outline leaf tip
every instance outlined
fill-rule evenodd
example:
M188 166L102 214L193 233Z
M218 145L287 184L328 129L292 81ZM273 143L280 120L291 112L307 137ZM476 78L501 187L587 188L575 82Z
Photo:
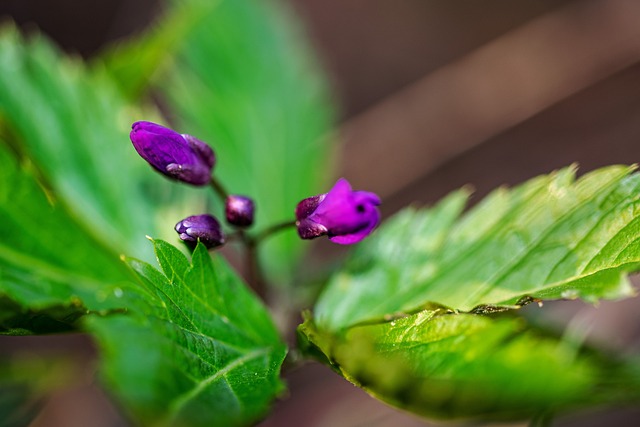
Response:
M469 196L475 192L476 190L475 186L471 184L464 184L459 190L459 192L463 195Z

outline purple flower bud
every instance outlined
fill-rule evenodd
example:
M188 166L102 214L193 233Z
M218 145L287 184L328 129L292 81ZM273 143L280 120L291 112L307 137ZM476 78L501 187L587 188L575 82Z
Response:
M146 160L150 165L161 173L173 179L197 186L208 185L212 169L215 163L215 156L213 151L208 145L192 136L178 133L165 127L151 122L141 121L133 123L130 138L136 150L142 158Z
M341 178L328 193L304 199L296 206L296 223L300 237L304 239L312 239L326 234L332 242L343 244L352 244L360 241L370 234L380 221L380 214L377 208L380 204L380 198L374 193L362 191L352 191L351 186L346 179Z
M199 239L207 248L214 248L223 245L225 241L219 222L212 216L208 214L191 216L184 219L176 224L175 229L179 234L180 239L191 247L194 247Z
M225 209L226 219L228 223L238 227L247 227L253 224L254 217L254 203L251 198L239 195L229 195L226 200L225 205Z

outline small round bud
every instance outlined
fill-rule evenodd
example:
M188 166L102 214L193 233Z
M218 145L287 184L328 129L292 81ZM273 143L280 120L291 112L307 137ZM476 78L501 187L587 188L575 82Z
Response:
M229 195L225 202L225 209L226 219L228 223L237 227L247 227L253 224L254 218L254 203L251 198L239 195Z
M216 218L207 214L193 216L187 217L176 224L175 229L179 234L180 239L184 241L188 246L193 247L197 244L198 240L204 244L208 248L214 248L222 245L226 242L220 225Z

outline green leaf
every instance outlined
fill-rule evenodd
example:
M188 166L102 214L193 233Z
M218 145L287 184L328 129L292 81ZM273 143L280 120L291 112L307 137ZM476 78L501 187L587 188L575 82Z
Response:
M331 366L339 373L374 396L392 405L432 418L496 421L520 420L598 404L637 402L640 398L640 376L637 367L607 360L604 356L580 348L579 344L549 336L528 328L521 319L494 319L479 315L448 313L442 310L426 310L391 321L355 326L337 335L318 329L313 320L307 319L299 329L303 349Z
M579 344L528 328L519 318L494 318L478 315L515 308L538 299L581 298L592 303L604 298L621 298L634 295L626 275L640 269L640 175L631 173L634 167L614 166L594 171L576 180L573 167L531 180L511 190L498 189L469 212L462 214L468 196L465 190L455 192L431 209L407 209L385 223L375 234L361 244L342 270L336 273L315 307L314 320L308 319L299 329L304 352L332 366L343 376L386 402L426 416L497 420L522 419L594 404L638 402L640 383L638 364L628 364L583 350Z
M537 299L580 298L590 302L627 297L635 294L626 276L640 268L640 176L632 173L633 167L613 166L591 172L576 181L574 167L533 179L511 190L499 189L459 219L466 197L464 192L454 193L432 209L419 210L407 209L388 221L373 237L362 243L344 269L336 274L316 306L315 315L319 325L326 329L337 330L361 322L414 311L434 304L461 311L494 310L498 307L512 307Z
M51 332L71 327L77 318L88 310L104 312L129 307L138 297L140 290L133 286L134 277L118 256L93 238L83 229L60 203L52 203L46 190L41 186L28 162L21 165L0 141L0 180L4 183L0 188L0 234L4 237L0 243L0 298L3 302L0 318L0 331L6 333Z
M103 74L90 72L80 61L63 57L47 40L37 35L28 40L23 39L11 25L0 30L0 175L5 184L0 190L0 230L4 239L0 244L0 295L8 298L8 309L0 319L2 333L52 332L76 327L76 319L88 310L104 312L144 306L144 294L133 283L133 276L119 259L121 253L134 254L143 259L154 259L144 234L176 237L172 226L180 219L203 209L209 201L206 193L170 182L157 174L136 154L128 138L128 126L142 115L126 103L112 82Z
M110 46L99 56L94 59L92 66L97 72L106 72L128 98L137 99L150 85L152 80L157 77L160 71L168 65L178 50L186 40L191 31L211 10L217 6L217 1L175 1L170 3L166 12L143 33L139 36L124 40L120 40Z
M52 205L27 162L23 167L0 143L0 177L6 185L0 188L0 230L6 238L0 244L0 296L0 328L3 333L16 334L59 332L77 326L77 319L83 315L88 328L96 332L104 347L103 362L108 382L130 410L147 426L151 421L179 425L188 422L194 425L241 425L263 414L268 403L281 388L278 375L285 351L267 312L221 260L212 261L203 246L193 254L193 267L177 249L161 241L156 241L158 261L165 270L166 276L142 261L129 260L135 274L111 252L87 234L59 203Z
M202 210L207 202L206 193L170 182L157 174L135 153L128 136L131 123L141 118L142 113L128 105L116 86L104 73L92 73L78 60L64 57L44 38L36 35L25 41L12 26L5 26L0 31L0 136L22 156L28 158L49 191L49 197L66 207L72 217L88 233L117 254L127 253L151 260L153 256L144 237L148 235L172 236L173 225L193 210ZM51 233L65 231L54 228ZM149 109L148 114L156 115Z
M220 258L211 258L202 244L197 245L190 264L179 250L160 240L155 240L154 245L162 273L146 263L132 259L128 260L143 285L152 292L160 303L145 315L131 314L88 318L88 327L96 333L105 358L105 379L135 418L144 425L232 426L249 424L264 414L270 401L284 389L278 377L286 350L265 308Z
M290 16L275 2L258 2L247 0L221 0L213 10L206 14L187 39L159 87L169 98L168 105L177 119L180 131L189 133L210 143L216 152L218 161L214 172L232 193L248 195L256 199L256 225L259 230L277 222L293 220L295 206L302 199L328 190L326 179L330 174L328 156L332 146L327 138L332 125L333 112L325 82L318 72L318 65L308 56L308 48ZM260 252L271 279L276 283L285 283L291 279L292 267L302 254L302 244L294 231L290 230L269 240Z

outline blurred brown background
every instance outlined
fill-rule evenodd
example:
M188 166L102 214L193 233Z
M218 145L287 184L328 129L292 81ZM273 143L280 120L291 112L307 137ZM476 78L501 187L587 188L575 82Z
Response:
M476 190L476 201L497 185L513 185L526 179L578 161L583 172L612 163L640 162L640 2L633 0L519 0L288 0L303 22L330 77L341 109L339 132L343 140L341 171L355 186L381 193L386 215L411 202L430 204L451 190L470 183ZM139 31L163 10L160 0L95 0L87 3L74 0L0 0L0 14L9 16L25 28L39 27L68 51L90 56L106 43ZM261 426L418 426L424 422L378 403L319 365L311 364L289 375L290 399L277 404L274 416ZM638 301L632 300L617 304L606 303L594 309L577 302L546 304L544 310L560 321L591 325L591 338L619 351L639 351L640 335ZM92 386L79 387L56 396L33 426L118 426L127 425L100 390ZM0 353L27 347L42 352L45 348L74 349L82 371L92 372L95 351L87 337L70 335L65 337L1 338ZM555 421L557 426L637 425L640 409L577 415Z

